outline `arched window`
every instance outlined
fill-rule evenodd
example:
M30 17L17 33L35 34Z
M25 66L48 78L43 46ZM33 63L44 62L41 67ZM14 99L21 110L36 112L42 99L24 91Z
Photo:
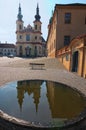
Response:
M20 52L22 50L22 46L20 46L19 48Z
M22 39L22 35L20 35L19 38Z
M37 40L37 36L35 36L35 40Z
M35 30L37 30L37 25L35 25Z
M22 28L22 26L20 24L19 27L20 31Z
M26 41L30 41L30 35L27 34L26 37Z

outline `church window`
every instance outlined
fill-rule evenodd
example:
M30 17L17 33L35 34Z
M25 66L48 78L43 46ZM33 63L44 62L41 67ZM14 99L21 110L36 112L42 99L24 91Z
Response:
M20 39L22 39L22 35L20 35Z
M20 46L19 49L22 50L22 46Z
M10 50L7 51L10 53Z
M20 31L22 28L22 26L20 24L19 27Z
M37 36L35 36L35 40L37 40Z
M26 41L30 41L30 35L26 35Z
M37 30L37 25L35 25L35 30Z
M64 36L64 46L69 45L70 41L70 36L66 36L68 35Z
M71 13L65 13L65 24L70 24L71 22Z

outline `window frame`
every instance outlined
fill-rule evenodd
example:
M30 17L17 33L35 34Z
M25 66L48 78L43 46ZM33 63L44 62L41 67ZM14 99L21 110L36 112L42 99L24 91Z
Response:
M71 35L65 35L64 38L64 46L66 46L70 44L71 37L69 36Z
M22 30L22 25L19 25L19 30Z
M26 34L26 41L30 41L30 35L28 34Z
M64 18L65 25L66 24L71 24L71 12L66 12Z
M35 40L37 40L37 36L35 36Z
M22 39L22 35L21 36L20 34L19 39Z
M35 30L37 30L37 23L35 26Z

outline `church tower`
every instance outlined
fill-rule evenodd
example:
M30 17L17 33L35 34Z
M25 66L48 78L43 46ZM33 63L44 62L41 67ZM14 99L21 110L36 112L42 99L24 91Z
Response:
M41 21L40 22L41 16L39 14L39 7L37 3L36 12L35 19L33 23L34 23L32 27L29 23L27 26L24 26L24 23L22 19L23 17L21 9L21 5L19 4L17 19L16 24L16 44L17 52L17 56L24 57L40 57L45 55L45 41L43 37L42 38L41 27L42 24Z
M23 15L21 13L21 7L19 3L18 15L17 15L16 28L17 40L18 42L18 39L19 31L23 30L23 19L22 21Z
M40 20L41 18L41 16L39 14L39 7L37 3L37 5L36 12L34 24L34 30L36 33L35 40L38 40L36 41L41 42L41 34L42 36L41 29L41 24L42 24Z

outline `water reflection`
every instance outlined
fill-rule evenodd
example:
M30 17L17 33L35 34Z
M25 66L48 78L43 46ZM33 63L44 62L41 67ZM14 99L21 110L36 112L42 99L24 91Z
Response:
M83 99L80 95L80 94L69 88L57 83L48 81L35 81L31 80L33 81L18 81L17 84L17 95L18 101L20 108L21 109L22 109L22 105L24 100L24 96L27 92L29 96L32 94L33 94L33 97L31 98L35 99L33 101L35 105L35 109L37 113L38 111L38 104L39 106L40 102L43 102L43 98L41 101L40 99L42 94L46 96L47 100L47 105L48 103L51 114L52 118L59 118L66 119L70 119L76 116L78 116L79 113L84 109L85 105L85 103ZM44 93L43 91L43 86L45 89Z
M84 99L79 93L64 85L49 81L37 80L25 80L27 81L22 81L12 82L8 84L1 88L0 89L0 109L12 116L14 116L21 119L33 122L47 123L55 121L56 122L62 121L66 119L71 119L77 116L83 111L86 106L86 103Z
M78 116L78 115L82 110L83 112L83 110L85 106L85 102L81 96L80 94L64 85L64 87L62 84L58 84L54 82L47 82L47 86L46 84L47 90L47 96L51 112L52 116L52 118L57 118L70 119L74 117Z
M35 104L36 112L38 111L38 107L40 96L40 92L42 81L38 81L40 82L38 84L37 81L32 82L34 81L18 81L17 84L17 94L18 102L21 110L22 108L22 106L24 98L24 94L27 93L29 94L27 95L29 95L33 94L34 104Z

